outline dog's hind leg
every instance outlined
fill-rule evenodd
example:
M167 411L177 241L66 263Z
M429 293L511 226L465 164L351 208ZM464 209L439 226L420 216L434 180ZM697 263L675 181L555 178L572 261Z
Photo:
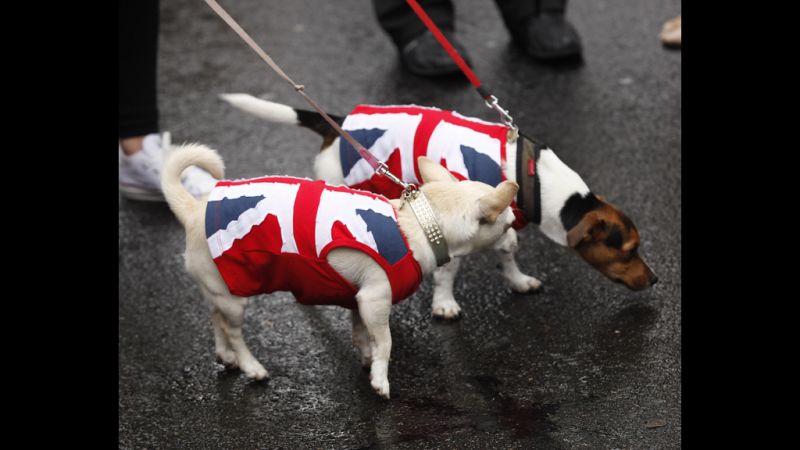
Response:
M257 361L248 348L243 338L242 329L244 318L244 312L248 299L227 294L214 294L202 289L212 306L212 320L215 330L215 340L217 344L217 356L225 362L226 358L230 360L230 353L233 354L235 363L248 377L258 380L268 378L269 374L263 366ZM224 348L220 356L220 344Z
M268 377L267 371L253 356L245 344L242 334L242 326L247 298L232 295L220 274L211 256L205 234L205 209L197 209L194 216L187 221L185 263L187 271L199 286L203 295L209 303L214 331L217 357L228 366L238 366L248 377L260 380Z
M518 293L533 293L537 291L541 288L541 281L531 276L523 274L519 269L515 259L515 251L509 252L498 250L494 253L496 253L501 271L504 277L508 282L512 290Z
M235 354L224 332L222 323L223 319L220 311L213 303L209 302L210 315L213 327L215 343L215 353L218 363L222 364L227 368L231 369L239 367ZM209 298L207 294L205 298Z
M354 346L358 349L361 359L361 363L364 368L369 368L372 363L372 353L371 348L372 344L369 335L358 310L351 310L352 322L352 339Z
M459 317L461 309L454 297L453 292L454 281L460 266L460 258L454 257L450 262L441 267L437 268L433 275L435 284L432 305L432 315L437 318L448 319L454 319Z

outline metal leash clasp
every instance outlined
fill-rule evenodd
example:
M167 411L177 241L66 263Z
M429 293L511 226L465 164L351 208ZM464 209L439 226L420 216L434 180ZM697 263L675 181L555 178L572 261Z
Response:
M419 195L419 191L417 187L413 185L408 185L404 190L401 195L402 200L406 203L410 203L414 200L416 200Z
M375 172L386 177L393 182L403 188L401 195L401 198L404 203L410 203L418 198L420 191L416 185L407 183L395 176L382 161Z
M415 187L406 183L397 177L389 170L387 165L383 162L379 162L379 166L375 171L379 174L384 176L396 184L403 187L404 192L404 196L406 191L416 190Z
M496 111L500 114L500 119L505 125L509 126L508 139L513 142L516 141L519 135L518 132L518 128L513 122L513 118L508 111L501 107L498 103L498 99L494 95L490 95L489 98L491 102L486 99L484 100L487 107Z

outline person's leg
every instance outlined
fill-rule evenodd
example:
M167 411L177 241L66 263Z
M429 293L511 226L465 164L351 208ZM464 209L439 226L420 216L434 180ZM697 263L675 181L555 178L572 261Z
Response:
M449 74L458 72L458 67L435 39L405 0L372 0L376 16L381 27L389 36L397 48L403 63L412 72L419 75L430 76ZM454 10L451 0L420 0L419 4L463 57L468 60L466 53L462 45L454 39Z
M157 67L159 20L159 0L119 0L118 5L118 83L119 190L128 199L152 201L164 201L160 183L163 151L171 145L168 133L160 134L157 104ZM217 181L206 172L196 167L191 167L185 171L184 186L196 197L208 194Z
M119 171L119 188L122 195L130 199L154 201L163 201L160 184L162 138L157 134L159 130L156 93L159 7L158 0L119 0L118 5L118 103Z
M118 61L119 139L124 152L129 155L141 149L143 137L159 131L156 91L159 7L158 0L119 0L118 5Z
M402 48L410 42L425 32L426 28L422 22L404 0L373 0L373 4L378 21L383 30L387 33L398 48ZM442 30L454 31L454 12L451 0L419 0L419 4L431 18Z
M530 56L540 59L551 59L580 56L582 49L580 38L575 29L565 18L567 0L495 0L507 27L515 43L523 48Z
M524 29L526 24L532 17L538 13L538 0L494 0L500 12L506 26L512 33L513 36L515 31Z

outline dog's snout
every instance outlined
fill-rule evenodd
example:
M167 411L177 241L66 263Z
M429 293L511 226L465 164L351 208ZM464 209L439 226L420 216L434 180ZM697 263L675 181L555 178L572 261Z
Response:
M650 286L652 286L657 283L659 279L658 278L656 275L653 275L650 279Z

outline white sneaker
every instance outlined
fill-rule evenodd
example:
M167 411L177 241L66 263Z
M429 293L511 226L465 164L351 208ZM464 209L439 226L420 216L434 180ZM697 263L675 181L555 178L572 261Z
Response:
M128 157L119 147L119 189L122 195L130 199L148 201L165 201L161 188L161 182L160 178L165 150L171 148L171 137L168 131L162 135L153 133L144 137L142 150ZM197 198L208 194L217 182L212 176L202 169L193 166L185 170L182 179L183 185L191 194Z

